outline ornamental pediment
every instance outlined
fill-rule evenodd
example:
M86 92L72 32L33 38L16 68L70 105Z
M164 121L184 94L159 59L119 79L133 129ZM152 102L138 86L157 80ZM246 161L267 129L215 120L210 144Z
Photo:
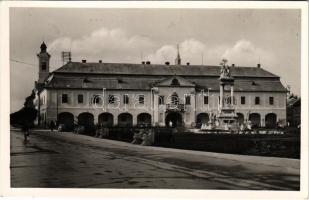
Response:
M155 86L164 87L195 87L195 84L189 81L182 77L178 76L173 76L171 77L170 77L159 82L155 84Z

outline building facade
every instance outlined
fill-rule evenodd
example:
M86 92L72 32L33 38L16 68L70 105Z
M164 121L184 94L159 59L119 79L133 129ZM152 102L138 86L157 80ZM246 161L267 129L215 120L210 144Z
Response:
M299 127L301 123L301 99L297 97L291 96L290 96L287 101L287 121L291 127Z
M39 63L39 76L36 86L38 91L37 104L39 111L39 121L41 125L47 124L52 120L71 128L76 124L102 124L106 126L134 126L138 124L146 124L154 126L177 126L194 127L206 122L218 114L220 84L219 86L220 66L215 66L182 64L179 51L174 66L167 62L163 65L151 64L151 62L143 62L139 64L111 63L105 63L101 61L94 63L90 63L85 60L81 62L69 62L53 72L49 72L49 60L51 56L46 52L47 46L43 43L41 47L41 51L38 55ZM282 84L279 77L265 70L259 64L255 67L241 67L233 64L230 68L234 80L233 97L233 103L240 123L250 120L255 127L275 127L278 121L286 121L286 90Z

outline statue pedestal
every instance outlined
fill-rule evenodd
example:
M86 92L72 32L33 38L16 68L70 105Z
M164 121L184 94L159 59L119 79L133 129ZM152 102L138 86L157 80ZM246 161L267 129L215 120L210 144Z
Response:
M220 113L218 114L217 118L217 122L216 129L221 130L239 130L238 122L237 120L237 116L234 109L232 108L222 108Z

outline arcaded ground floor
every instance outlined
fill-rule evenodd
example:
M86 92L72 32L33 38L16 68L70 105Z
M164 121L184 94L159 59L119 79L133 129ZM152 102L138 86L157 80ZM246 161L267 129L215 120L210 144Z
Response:
M72 129L77 124L87 126L92 126L99 124L105 127L119 126L120 127L128 127L143 124L142 125L167 127L184 126L190 128L196 127L200 128L202 124L205 124L211 120L213 121L216 119L216 115L215 111L205 112L172 111L148 112L140 110L131 110L123 112L119 111L106 111L102 112L101 110L69 109L58 109L57 111L53 110L47 110L41 111L40 121L40 125L47 127L51 121L57 122L57 124L64 124L68 129ZM236 110L235 113L237 116L237 121L238 125L250 122L253 128L258 127L274 128L281 124L285 124L286 115L284 110L259 110L250 112L246 110Z

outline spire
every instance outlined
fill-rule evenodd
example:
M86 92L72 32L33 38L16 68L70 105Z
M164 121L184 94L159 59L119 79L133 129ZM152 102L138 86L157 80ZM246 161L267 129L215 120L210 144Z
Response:
M45 43L44 44L44 40L40 47L41 51L42 52L46 52L47 47Z
M179 50L179 46L177 43L177 56L175 60L175 65L181 65L181 60Z

